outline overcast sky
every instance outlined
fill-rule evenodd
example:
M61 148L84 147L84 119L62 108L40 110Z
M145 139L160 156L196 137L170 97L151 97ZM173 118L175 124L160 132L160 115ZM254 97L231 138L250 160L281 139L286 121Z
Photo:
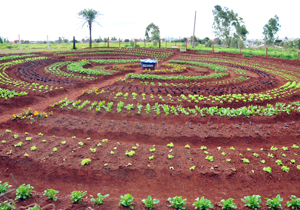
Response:
M89 38L89 32L87 26L81 28L82 22L77 15L80 10L87 8L91 8L98 11L103 15L97 21L103 26L93 25L92 35L93 39L101 36L102 38L114 36L118 38L144 38L145 28L152 22L160 28L161 33L161 37L185 37L192 36L193 30L195 10L197 15L195 35L200 38L210 37L214 38L212 27L213 19L212 9L217 4L223 7L227 7L237 13L242 17L249 32L248 39L261 39L263 27L276 13L279 17L279 22L282 28L278 33L279 38L300 38L299 15L300 0L273 1L269 0L253 0L249 1L241 0L184 0L186 1L154 0L147 1L141 0L112 0L108 1L98 0L51 0L47 1L43 0L0 0L0 36L9 38L10 41L18 39L18 33L23 40L38 41L46 40L47 34L50 40L57 40L59 36L70 39L74 36L78 39Z

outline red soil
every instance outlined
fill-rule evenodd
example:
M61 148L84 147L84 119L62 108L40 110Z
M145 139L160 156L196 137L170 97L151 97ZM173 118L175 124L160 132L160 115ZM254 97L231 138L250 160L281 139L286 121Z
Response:
M48 106L66 97L70 100L113 101L115 105L122 98L114 99L115 94L119 91L97 95L93 94L82 94L83 89L101 88L113 85L121 86L131 84L140 88L145 86L136 80L132 83L115 83L116 78L123 77L129 72L141 73L142 69L137 65L130 71L114 72L112 76L100 76L97 80L89 81L84 80L74 85L63 85L63 89L50 92L46 94L30 92L27 96L18 97L5 101L0 98L0 140L6 140L5 144L0 143L0 181L14 185L10 176L11 172L19 184L30 184L36 191L31 198L17 203L19 207L34 203L44 206L50 203L54 203L57 209L112 209L129 209L119 206L120 195L130 193L134 198L134 209L146 209L141 201L149 195L160 200L154 209L169 209L167 198L181 195L187 199L187 209L194 209L193 204L196 198L204 196L215 204L214 209L222 209L217 205L221 199L234 198L239 209L247 209L240 199L247 195L262 195L262 209L267 209L264 198L273 198L279 193L286 203L291 195L300 196L299 191L300 171L296 167L300 162L300 150L290 148L294 144L299 145L300 115L296 113L267 117L239 117L235 118L212 116L205 117L195 116L173 115L165 116L163 112L159 115L143 112L139 115L134 112L128 113L123 109L121 113L117 113L115 108L109 112L102 110L97 114L94 108L91 112L85 106L82 110L53 107ZM254 62L263 62L275 66L284 64L286 69L300 68L298 63L279 59L261 58L245 58L237 54L215 53L206 56L215 57L226 56L235 59L244 59ZM11 121L12 114L20 113L30 106L32 110L54 112L53 116L32 122L28 119ZM110 195L99 208L94 206L88 195L96 196L99 192ZM71 191L88 191L81 204L71 204ZM48 187L59 191L58 201L48 201L43 193ZM149 100L142 101L141 92L135 101L131 98L124 100L126 105L139 103L144 104L157 102ZM275 162L278 158L290 169L289 173L283 172ZM10 77L23 80L15 71L19 65L7 70ZM200 146L207 146L208 155L215 157L213 162L208 161ZM296 101L300 96L296 96L275 101L270 103ZM138 146L133 157L125 156L125 150L132 150L133 146ZM184 54L174 50L174 54L165 60L175 59ZM83 166L79 165L84 158L91 158L90 164ZM281 86L285 81L276 75L277 82L276 87ZM43 66L34 71L47 76ZM184 107L198 105L194 103L181 102ZM262 169L268 166L272 168L271 175ZM239 103L223 106L238 107L246 105ZM24 142L22 147L13 147L20 141ZM170 148L165 145L174 142L175 148ZM156 149L154 153L148 151L154 144ZM186 54L199 55L198 53L188 50ZM249 164L242 162L242 157L250 160ZM279 147L277 151L270 151L271 146ZM30 142L25 140L26 136L34 137ZM7 197L15 199L14 193L9 193ZM117 58L118 55L104 55L110 58ZM36 152L29 149L33 146L37 146ZM283 146L289 147L288 151L281 150ZM89 148L97 148L96 152L92 153ZM6 133L4 129L10 129L13 133ZM172 154L174 158L168 160L168 154ZM192 166L197 166L193 172L189 170ZM274 158L269 157L267 153L272 153ZM177 103L165 102L171 106ZM292 164L290 159L295 159L296 163ZM18 138L14 139L14 134L19 134ZM258 158L254 157L253 153L259 154ZM191 149L184 148L187 143ZM188 69L187 75L194 70ZM155 159L148 160L153 154ZM100 59L102 55L93 55ZM30 157L24 157L25 151ZM81 147L77 142L84 142ZM229 150L232 145L236 150ZM264 102L257 105L264 105L268 102ZM109 69L112 65L104 65ZM101 139L109 139L102 143ZM256 80L252 78L247 83ZM60 143L66 141L65 146ZM93 63L90 67L98 65ZM43 136L36 135L41 132ZM57 151L52 151L55 146ZM283 152L287 157L282 157ZM230 162L225 161L230 158ZM265 160L265 164L260 163ZM43 138L46 142L42 143ZM111 155L112 150L115 154Z

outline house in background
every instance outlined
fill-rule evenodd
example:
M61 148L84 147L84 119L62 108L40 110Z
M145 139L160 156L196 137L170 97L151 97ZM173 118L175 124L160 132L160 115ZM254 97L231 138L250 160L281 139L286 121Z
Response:
M19 40L14 40L14 42L13 40L14 44L19 44Z

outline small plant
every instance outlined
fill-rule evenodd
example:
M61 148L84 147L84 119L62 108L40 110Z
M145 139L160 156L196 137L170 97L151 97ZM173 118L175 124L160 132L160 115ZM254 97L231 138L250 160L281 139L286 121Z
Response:
M262 197L258 195L255 195L251 196L245 196L244 199L240 199L246 204L244 205L252 209L256 209L262 207L259 204L261 203L261 199L259 198Z
M29 156L25 151L24 157L28 157Z
M91 159L89 158L85 159L83 159L81 163L81 167L82 166L89 164L91 161Z
M279 193L275 198L271 199L268 198L264 198L268 200L266 202L267 204L269 209L276 209L281 208L282 210L281 202L284 200L280 197Z
M77 138L75 137L77 136L72 136L73 139Z
M294 195L293 195L290 197L291 201L288 201L286 204L287 207L291 207L292 209L296 209L300 208L300 198L298 198Z
M145 205L148 210L150 210L155 207L153 206L161 201L157 200L159 199L151 199L153 198L149 195L147 199L143 199L142 201Z
M283 157L286 157L286 154L282 154Z
M299 169L300 171L300 165L297 165L297 169Z
M16 196L15 200L22 199L24 200L30 197L31 197L31 193L34 192L33 189L35 187L30 186L30 184L29 184L25 186L25 184L23 184L17 188L16 192Z
M253 152L253 156L258 157L259 155L260 154L254 153Z
M270 153L268 153L268 156L272 158L274 158L274 155Z
M226 156L226 153L224 152L220 153L224 156Z
M56 152L57 150L57 148L55 146L53 149L53 152Z
M20 136L18 134L14 134L14 138L18 138Z
M111 151L110 154L113 155L114 155L114 151ZM126 154L126 153L125 152L125 154Z
M226 159L227 162L230 162L232 160L230 159Z
M201 150L206 150L208 148L205 146L201 146Z
M175 146L174 145L171 141L169 144L166 145L171 148Z
M230 210L231 209L235 209L237 208L236 204L233 203L234 198L233 200L233 198L230 198L226 200L222 199L220 202L221 207L222 205L222 209Z
M46 190L45 190L43 195L45 195L49 198L47 199L54 199L52 200L57 201L57 197L55 197L57 193L58 193L60 192L53 189L48 189Z
M212 162L213 160L213 156L209 156L209 155L204 159L206 159Z
M199 200L199 196L196 200L197 201L192 204L195 206L195 209L206 210L214 207L213 203L212 205L211 202L211 201L207 199L204 198L204 196L200 198L202 199Z
M2 143L5 144L7 142L4 140L2 140Z
M247 148L247 151L251 151L251 149L249 148Z
M288 147L283 147L281 148L285 151L288 151Z
M168 207L173 207L178 210L185 210L186 208L186 202L184 202L188 199L182 199L182 196L176 197L178 196L172 198L168 198L168 201L172 204Z
M270 150L277 151L279 149L277 147L271 146Z
M274 161L278 164L276 165L282 165L282 161L280 160L278 160Z
M47 142L45 141L47 140L42 140L43 143Z
M156 150L154 146L152 147L154 148L149 148L150 153L151 152L155 152Z
M11 130L6 130L7 133L11 133Z
M149 157L149 160L153 160L154 159L154 155L153 155Z
M42 133L38 133L39 136L43 136L43 134Z
M103 144L100 143L98 143L97 146L99 147Z
M189 144L185 145L185 148L189 149L191 147L188 145Z
M295 144L293 144L292 148L295 149L300 149L298 148L300 147Z
M248 159L244 158L241 160L245 163L250 163L250 161Z
M80 203L82 201L82 197L86 195L87 192L85 191L86 192L78 191L75 191L71 192L71 197L72 203Z
M103 139L102 142L108 142L108 139Z
M291 159L291 163L294 164L295 162L295 160L293 159Z
M283 171L288 173L290 169L291 168L289 168L286 166L282 166L281 168Z
M1 180L0 183L0 194L6 193L8 189L8 188L12 187L12 185L8 185L8 182L6 182L2 184L1 185Z
M271 167L264 167L263 169L265 172L272 173Z
M83 146L85 144L82 142L78 142L78 145Z
M90 150L93 154L94 153L96 152L96 148L90 148Z
M261 163L265 164L265 160L261 160Z
M192 166L192 168L191 166L189 170L191 171L195 170L196 166Z
M168 158L171 159L175 158L174 157L173 155L169 154L168 153Z
M132 157L135 153L135 151L131 150L129 153L126 149L125 155L130 156L128 157Z
M97 198L93 198L92 194L91 197L92 197L91 201L98 205L104 204L103 203L104 199L109 196L109 194L103 195L100 194L102 193L98 193L97 196Z
M232 146L231 145L230 150L234 150L236 149Z
M29 149L32 151L38 150L37 149L37 147L35 146L33 146Z
M121 194L120 198L121 198L119 205L119 206L123 205L121 206L129 207L130 209L134 209L133 205L132 207L131 205L135 204L132 202L134 198L133 197L133 196L128 193L129 194L127 194L123 196Z
M14 145L14 147L20 147L24 144L21 142L17 143L19 144Z
M38 205L33 206L35 207L30 207L26 210L40 210L40 206Z
M32 137L26 137L27 142L28 141L31 141L32 139Z
M61 144L64 145L66 144L66 141L62 141Z

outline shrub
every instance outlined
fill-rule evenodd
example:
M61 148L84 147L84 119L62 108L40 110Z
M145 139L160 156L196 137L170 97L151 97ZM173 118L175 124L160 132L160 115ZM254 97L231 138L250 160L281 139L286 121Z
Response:
M102 193L98 193L97 195L98 197L97 198L93 198L92 194L91 197L92 197L91 201L98 205L101 205L103 202L105 198L109 196L109 194L103 195L100 194Z
M245 196L244 199L240 199L246 204L244 205L250 208L255 209L260 208L261 199L259 198L262 197L258 195L255 195L251 196Z
M204 196L200 198L202 199L199 200L199 196L196 200L197 201L192 204L195 206L196 206L195 209L206 210L210 208L213 208L214 206L215 205L211 204L211 201L207 199L204 198Z
M119 206L123 205L121 206L129 207L130 209L134 209L134 207L130 205L132 205L135 203L132 203L133 199L134 199L133 196L128 193L129 194L127 194L123 196L122 195L120 196L121 198L119 205Z
M25 186L25 184L23 184L17 188L16 192L16 196L15 200L22 198L20 199L26 199L30 197L31 197L31 193L34 192L33 189L35 187L30 186L30 184L29 184Z
M152 197L149 195L147 199L143 199L142 201L145 205L147 209L151 210L155 204L159 203L159 200L157 199L153 199L152 201Z
M227 210L231 209L235 209L237 208L236 204L233 203L234 198L233 200L233 198L230 198L226 200L222 199L220 202L221 207L222 205L222 209L226 209Z
M82 201L82 197L85 196L87 192L85 191L86 192L78 191L74 191L71 193L71 197L72 203L80 203Z
M279 196L281 195L277 195L276 197L272 199L266 198L268 200L266 201L269 208L270 209L276 209L281 208L282 210L281 201L283 201L283 199Z
M40 206L36 205L34 207L30 207L26 210L40 210Z
M171 206L178 210L185 210L186 208L186 202L184 202L188 199L182 199L182 196L179 197L175 196L177 197L169 198L168 197L168 201L172 204L168 207L172 207Z

